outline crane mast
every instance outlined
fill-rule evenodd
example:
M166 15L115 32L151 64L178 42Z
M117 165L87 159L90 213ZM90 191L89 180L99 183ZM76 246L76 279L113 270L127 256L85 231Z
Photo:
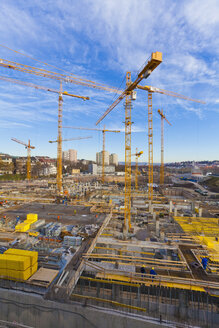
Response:
M27 155L27 180L31 180L31 155L30 144L30 140L28 140Z
M28 144L24 143L24 142L19 140L15 138L11 138L11 140L18 143L24 145L27 150L27 154L26 169L27 171L26 176L28 181L32 180L31 179L31 149L35 149L35 147L30 145L30 140L28 140Z
M184 96L174 92L154 87L137 85L137 88L148 92L148 197L149 201L153 201L153 116L152 97L152 93L158 93L182 99L199 103L205 104L205 102L195 99Z
M125 193L124 216L124 236L126 237L128 230L130 231L131 227L131 123L131 98L133 90L135 89L142 80L148 78L154 69L158 67L162 61L162 52L153 52L151 56L137 75L136 79L132 83L131 78L131 73L127 71L126 78L126 89L122 93L105 112L98 120L96 123L97 126L118 104L121 100L125 98Z
M136 148L136 152L135 154L131 154L136 157L136 161L135 176L135 189L137 192L138 188L138 177L139 173L138 168L138 159L143 153L143 151L138 152L138 148Z
M131 99L131 93L130 91L126 93L125 102L125 193L124 224L124 235L126 235L128 230L130 231L131 227L131 124L132 126L131 117L131 106L132 108ZM130 87L131 81L131 73L127 71L126 76L126 88Z
M62 82L60 82L60 90L58 102L58 134L57 141L58 139L57 146L57 185L58 193L61 194L62 190L62 111L63 105L62 86Z
M153 118L152 99L152 93L150 92L148 92L148 197L149 201L152 201L153 199Z
M104 125L104 130L102 131L103 137L103 143L102 158L102 184L104 184L105 176L105 127Z
M162 115L161 117L161 158L160 175L160 184L163 185L164 183L164 120ZM163 109L161 113L163 114Z
M161 117L161 158L160 175L160 185L163 185L164 183L164 119L170 125L172 124L168 121L163 113L163 108L161 111L159 108L158 112Z

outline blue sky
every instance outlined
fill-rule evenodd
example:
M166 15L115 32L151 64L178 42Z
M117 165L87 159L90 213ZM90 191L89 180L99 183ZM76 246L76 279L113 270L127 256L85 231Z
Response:
M0 15L0 44L1 44L85 78L119 88L125 88L124 80L126 71L131 71L134 79L136 73L153 51L163 51L163 63L142 84L151 85L205 101L206 105L181 100L163 95L153 94L154 130L154 162L160 162L160 118L156 111L162 107L172 126L165 125L165 161L198 160L208 160L219 159L219 81L218 77L219 67L219 2L215 0L164 1L120 0L46 0L2 0ZM48 145L48 140L57 139L57 110L58 106L57 95L51 93L7 83L0 80L0 120L1 142L0 151L16 155L25 155L26 151L22 146L11 141L11 136L26 141L30 138L32 143L36 148L31 154L56 157L56 144ZM91 97L89 101L84 102L74 98L64 98L63 111L63 125L94 127L97 120L112 102L115 94L66 83L62 89L76 94ZM133 124L132 147L134 152L136 147L144 152L141 161L147 161L147 92L138 90L137 99L133 104L132 117ZM63 150L71 148L78 149L78 158L95 159L96 152L102 149L102 132L63 130L63 138L86 136L93 136L92 139L63 143ZM58 89L59 82L20 72L12 71L0 67L0 75L11 77L41 85ZM124 130L124 106L122 102L102 121L100 128L105 124L107 128ZM106 149L110 152L118 153L120 161L124 161L124 133L116 134L111 133L106 135ZM54 70L28 58L0 47L0 58L16 61L25 64Z

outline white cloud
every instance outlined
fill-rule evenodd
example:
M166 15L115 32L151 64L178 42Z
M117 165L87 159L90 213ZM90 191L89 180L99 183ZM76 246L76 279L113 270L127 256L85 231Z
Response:
M200 0L195 0L191 1L186 1L186 6L185 4L184 11L185 17L190 25L197 30L198 34L199 33L201 32L203 36L210 37L217 39L218 30L219 26L219 17L218 13L219 9L219 4L218 0L210 0L206 1ZM216 34L213 33L216 32Z
M11 120L0 120L0 126L1 128L12 129L17 128L15 127L31 128L31 125L26 124L17 122L11 122Z

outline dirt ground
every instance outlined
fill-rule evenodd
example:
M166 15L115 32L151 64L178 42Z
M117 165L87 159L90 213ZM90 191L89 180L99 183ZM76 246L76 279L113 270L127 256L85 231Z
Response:
M38 219L44 219L48 222L54 221L60 222L64 224L93 224L91 223L97 224L101 223L105 219L105 214L97 214L90 213L90 207L76 206L57 204L45 204L34 203L30 204L25 204L14 210L9 210L4 212L4 216L5 215L10 218L16 218L16 216L20 216L21 219L25 220L28 213L38 213ZM59 215L59 221L57 220Z

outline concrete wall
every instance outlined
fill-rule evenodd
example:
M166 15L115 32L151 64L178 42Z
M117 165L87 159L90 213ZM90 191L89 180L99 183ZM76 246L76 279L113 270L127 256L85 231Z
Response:
M109 309L98 309L94 307L87 307L82 305L61 303L45 300L41 296L4 289L0 289L0 320L6 320L4 321L14 322L32 327L48 328L50 327L54 328L62 327L66 328L70 327L79 328L81 327L86 328L134 328L141 328L145 327L149 328L166 327L178 327L174 324L161 324L157 321L149 318L130 314L116 312Z

